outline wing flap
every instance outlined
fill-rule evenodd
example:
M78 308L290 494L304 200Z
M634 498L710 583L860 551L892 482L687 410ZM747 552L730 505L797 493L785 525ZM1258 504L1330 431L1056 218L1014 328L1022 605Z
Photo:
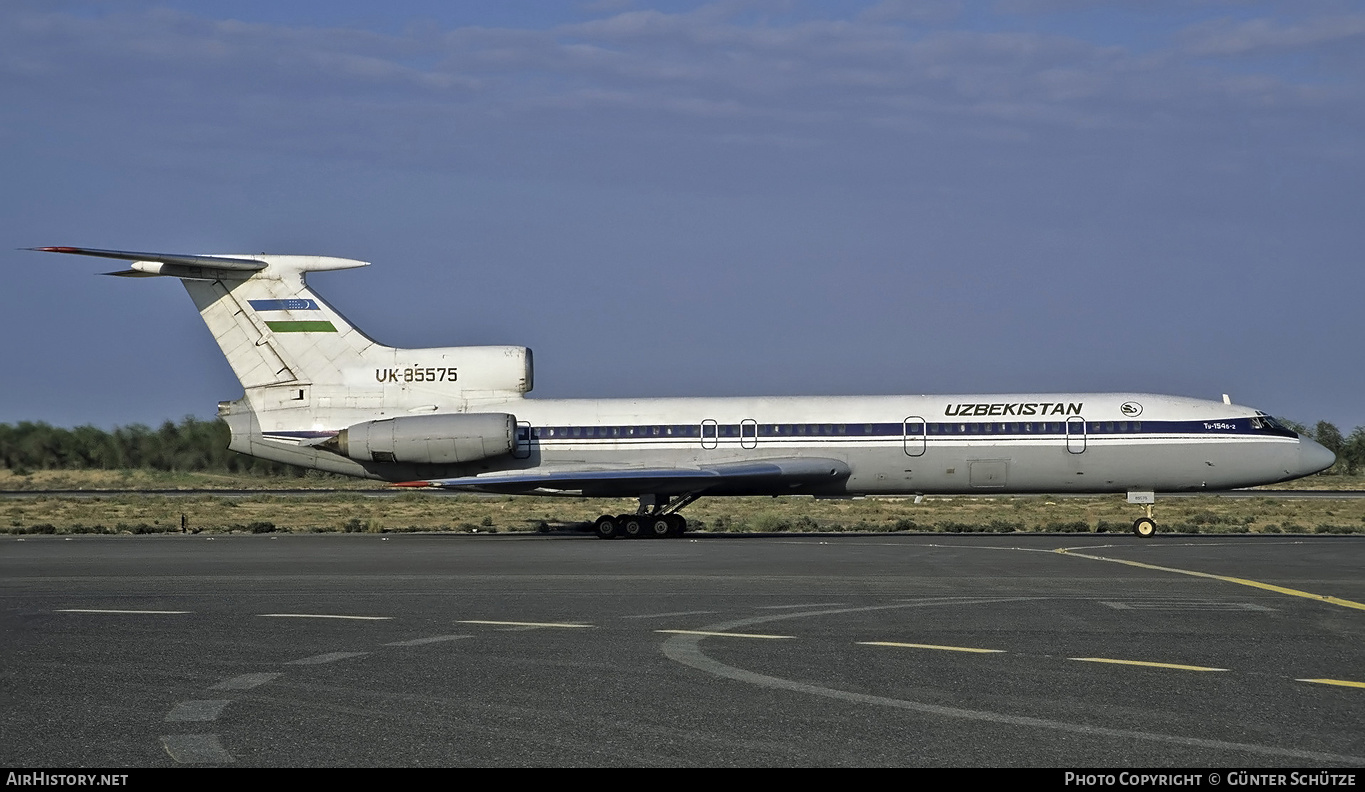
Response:
M398 487L416 487L503 494L554 493L580 493L586 496L635 496L647 494L669 495L696 492L719 494L796 494L807 491L823 491L840 485L852 472L843 460L801 457L771 459L710 465L693 468L645 468L541 469L397 483Z

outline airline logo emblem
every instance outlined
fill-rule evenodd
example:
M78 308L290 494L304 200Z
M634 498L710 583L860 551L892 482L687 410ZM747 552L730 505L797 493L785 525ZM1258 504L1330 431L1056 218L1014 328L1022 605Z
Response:
M1122 404L1120 408L1122 413L1128 417L1135 417L1141 415L1143 409L1141 404L1133 401L1129 401Z

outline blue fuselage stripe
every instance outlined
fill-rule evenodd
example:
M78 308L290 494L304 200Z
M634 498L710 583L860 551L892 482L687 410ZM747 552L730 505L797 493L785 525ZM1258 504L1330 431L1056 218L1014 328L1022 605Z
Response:
M1253 427L1250 419L1242 418L1207 421L1084 421L1074 418L1070 420L1005 422L922 422L819 424L763 424L748 422L736 424L537 426L530 428L532 438L551 440L588 440L751 439L755 438L833 440L853 438L901 439L938 438L1021 439L1052 436L1137 437L1156 435L1230 436L1244 435L1298 438L1292 431Z

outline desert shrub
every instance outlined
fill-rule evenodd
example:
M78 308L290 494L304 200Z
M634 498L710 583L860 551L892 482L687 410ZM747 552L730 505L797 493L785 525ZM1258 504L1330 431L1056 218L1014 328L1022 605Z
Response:
M1079 521L1061 522L1056 521L1047 523L1044 527L1044 531L1059 533L1088 533L1091 529L1086 521Z

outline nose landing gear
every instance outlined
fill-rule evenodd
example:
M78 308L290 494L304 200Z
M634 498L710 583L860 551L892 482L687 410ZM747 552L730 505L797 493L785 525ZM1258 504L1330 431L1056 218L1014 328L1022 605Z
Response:
M1132 530L1135 535L1143 539L1153 537L1157 531L1157 525L1153 517L1153 511L1155 496L1153 491L1129 491L1128 496L1128 503L1145 505L1145 516L1137 519L1133 524Z

